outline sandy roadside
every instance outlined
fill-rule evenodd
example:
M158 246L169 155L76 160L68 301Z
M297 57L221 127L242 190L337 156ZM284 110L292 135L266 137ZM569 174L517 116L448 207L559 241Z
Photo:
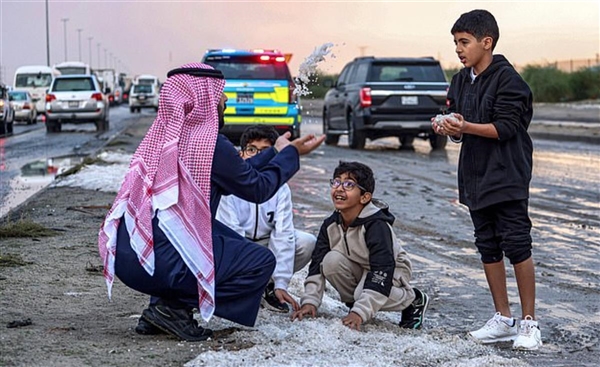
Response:
M121 285L114 288L114 302L107 301L106 288L100 271L100 261L97 250L97 234L99 225L114 198L114 194L76 188L56 187L43 190L11 213L8 219L14 222L24 218L55 231L55 237L17 237L2 238L0 242L0 259L11 259L0 264L0 366L179 366L207 350L234 350L252 347L253 345L227 335L236 329L225 329L215 341L194 344L182 343L163 337L143 337L132 332L136 321L148 298ZM132 153L152 121L149 117L129 129L109 143L111 149ZM567 136L576 136L573 129L561 125L545 132L556 139L563 139ZM32 324L11 328L4 327L12 322L25 322L29 319ZM582 130L579 134L590 135L590 130Z

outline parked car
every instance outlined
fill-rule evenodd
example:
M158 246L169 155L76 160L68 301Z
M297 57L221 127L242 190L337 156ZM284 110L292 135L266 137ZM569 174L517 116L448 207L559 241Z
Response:
M123 91L123 99L122 97L123 103L129 104L129 98L131 90L131 85L130 85L126 87L125 88Z
M449 86L439 62L433 58L389 58L359 57L347 64L343 69L337 81L324 97L323 118L323 130L326 135L326 144L337 145L340 135L347 134L350 149L364 149L366 138L373 139L392 136L398 137L402 147L412 147L413 141L416 137L429 140L432 149L443 149L447 142L447 137L438 135L433 132L430 119L436 115L445 112L447 92Z
M287 55L275 50L242 50L219 49L206 51L203 62L221 71L224 75L226 82L224 91L228 98L227 107L225 114L225 125L221 130L234 144L238 143L242 133L249 125L264 124L272 125L280 134L289 131L293 140L300 136L301 112L297 96L293 93L296 87L290 73L287 63L291 55Z
M7 87L4 84L0 83L0 135L7 135L13 133L13 125L15 116L13 107L9 100L8 91Z
M109 129L109 103L94 75L67 75L56 77L53 81L46 96L46 126L47 132L60 132L62 128L62 123L95 123L97 131L104 131Z
M31 94L27 91L22 91L14 90L9 92L9 99L14 109L15 113L15 121L25 121L28 125L37 123L37 110L35 104L32 99Z
M158 111L159 103L159 96L158 91L156 86L152 84L134 84L131 89L129 96L129 107L131 113L140 112L142 108L152 108L156 111Z

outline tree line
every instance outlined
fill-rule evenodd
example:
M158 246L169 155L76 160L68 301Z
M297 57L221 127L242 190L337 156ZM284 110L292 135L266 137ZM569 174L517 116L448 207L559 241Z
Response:
M523 78L529 85L532 90L535 102L544 102L548 103L582 101L583 100L600 99L600 65L580 69L574 72L565 72L551 66L542 66L526 65L520 73ZM311 92L310 98L323 98L330 88L324 86L327 82L334 83L340 74L326 74L319 72L312 79L308 87ZM457 73L460 69L445 69L446 79L450 81L453 75Z

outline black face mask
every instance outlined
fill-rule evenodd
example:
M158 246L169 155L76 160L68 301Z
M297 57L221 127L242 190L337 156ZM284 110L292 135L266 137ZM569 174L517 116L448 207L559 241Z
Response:
M219 130L221 130L222 129L225 123L224 118L224 111L226 108L226 104L224 108L223 109L220 105L218 106L217 107L218 112Z

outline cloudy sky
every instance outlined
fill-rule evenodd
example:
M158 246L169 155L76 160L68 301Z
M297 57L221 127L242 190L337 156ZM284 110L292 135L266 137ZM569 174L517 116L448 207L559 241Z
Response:
M596 59L599 52L600 5L598 1L578 2L573 1L553 2L494 2L488 1L466 2L300 1L188 1L64 0L49 0L50 60L52 64L65 60L65 24L67 39L67 59L79 60L79 34L81 38L81 59L89 63L91 36L92 67L118 65L132 74L151 73L163 78L168 70L188 62L200 60L207 48L274 48L294 54L291 64L292 74L296 75L299 65L315 48L327 42L334 43L334 57L321 65L323 71L336 74L346 62L359 55L394 56L435 56L447 66L458 66L449 29L461 13L477 8L485 8L495 15L500 27L501 36L496 50L517 65L571 59ZM15 69L23 65L46 64L45 0L0 0L0 69L6 83L11 85Z

